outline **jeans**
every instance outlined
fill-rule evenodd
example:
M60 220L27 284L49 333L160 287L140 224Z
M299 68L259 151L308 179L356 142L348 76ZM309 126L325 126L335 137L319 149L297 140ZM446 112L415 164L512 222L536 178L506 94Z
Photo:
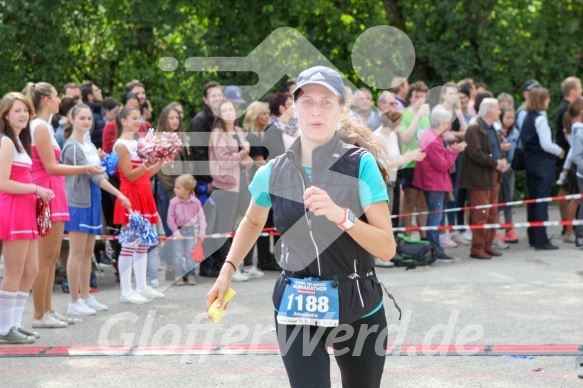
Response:
M515 172L510 169L503 174L502 179L499 196L499 203L509 202L513 200L514 191L515 187ZM510 206L506 206L501 209L504 215L504 223L513 223L513 208ZM512 230L512 228L505 229L508 231Z
M166 242L166 246L172 253L174 269L174 274L176 278L181 277L185 274L184 269L184 259L186 262L186 268L189 275L195 275L195 271L196 263L191 258L190 252L195 246L195 239L184 239L182 240L171 240ZM181 228L180 231L181 235L185 237L195 237L195 228L191 226Z
M548 164L526 165L526 170L528 197L530 199L542 198L550 196L555 176L555 166L553 162ZM548 221L548 202L527 204L527 222L544 221ZM527 228L527 232L529 244L534 247L541 247L550 244L549 240L546 233L546 227L537 227L533 228Z
M160 251L160 247L159 245L148 251L147 256L147 267L148 277L150 281L158 279L159 259Z
M160 182L156 183L156 194L157 192L156 201L157 207L160 217L164 231L166 236L171 236L172 232L168 226L167 222L167 218L169 205L169 198ZM171 268L173 264L173 258L171 250L166 244L163 248L160 248L160 255L166 264L167 268Z
M461 165L461 153L458 155L454 165L455 167L455 172L450 175L452 183L453 193L454 197L454 201L448 201L445 206L446 209L451 209L456 207L456 200L458 196L459 181ZM445 213L447 218L448 225L452 226L456 224L456 212L449 212ZM459 224L463 226L463 223Z
M440 211L444 209L444 192L430 191L424 191L425 198L428 208L428 212L438 211L440 212L431 213L428 215L427 222L427 226L439 226L441 223L444 214ZM440 234L438 230L428 230L426 233L428 241L433 242L439 249L439 253L443 252L443 249L440 244Z

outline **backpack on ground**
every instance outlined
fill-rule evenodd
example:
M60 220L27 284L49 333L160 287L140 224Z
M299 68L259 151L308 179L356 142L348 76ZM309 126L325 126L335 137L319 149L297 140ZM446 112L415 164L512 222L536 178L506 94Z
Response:
M398 267L407 267L407 269L412 269L418 266L426 266L435 262L439 254L439 248L433 243L428 241L416 240L405 236L403 237L397 237L396 240L397 248L396 246L397 253L396 257L391 260Z

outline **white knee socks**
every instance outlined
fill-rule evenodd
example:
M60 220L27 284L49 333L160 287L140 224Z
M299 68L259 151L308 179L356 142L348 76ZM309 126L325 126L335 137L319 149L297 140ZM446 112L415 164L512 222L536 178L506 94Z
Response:
M133 258L133 265L135 276L136 283L136 287L137 291L142 291L147 288L147 283L146 279L147 275L147 253L148 247L140 244L134 253Z
M14 325L14 315L16 306L17 296L17 292L12 292L0 291L0 335L6 335Z
M14 314L14 318L13 327L14 325L17 329L18 328L22 327L22 318L26 303L30 293L26 293L19 291L18 290L17 294L15 310Z

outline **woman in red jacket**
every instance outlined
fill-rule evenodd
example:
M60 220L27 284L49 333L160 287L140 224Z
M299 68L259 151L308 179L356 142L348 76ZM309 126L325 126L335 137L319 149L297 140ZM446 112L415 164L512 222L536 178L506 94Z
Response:
M446 147L444 138L444 134L450 129L452 114L439 106L432 111L430 118L431 128L424 133L419 146L427 155L423 161L416 163L413 185L423 190L430 214L428 215L427 226L439 226L443 217L444 201L444 194L453 190L452 183L449 173L450 168L454 165L458 154L464 150L466 146L465 142L451 144ZM427 230L427 239L439 247L440 253L438 260L444 262L453 262L453 257L446 255L441 247L438 230Z

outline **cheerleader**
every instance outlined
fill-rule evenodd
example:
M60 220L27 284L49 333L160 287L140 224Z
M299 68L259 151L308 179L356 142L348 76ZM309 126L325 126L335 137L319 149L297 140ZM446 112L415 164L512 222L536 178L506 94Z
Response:
M140 212L152 225L160 222L152 192L150 180L160 169L163 161L157 161L153 163L143 163L137 155L137 141L135 137L140 129L141 124L139 108L125 108L120 111L116 119L117 127L122 132L112 148L120 156L117 170L121 182L120 191L130 199L134 211ZM118 261L118 270L120 274L121 292L120 300L125 303L144 304L155 298L165 298L164 294L157 292L146 284L147 264L147 254L148 246L143 245L123 244ZM126 225L129 221L127 211L123 206L122 201L118 198L115 203L114 216L114 224ZM132 290L131 276L132 266L135 274L136 290Z
M100 303L89 292L89 288L91 268L91 255L94 249L96 236L102 233L101 212L101 188L109 192L120 200L124 207L131 211L130 201L108 182L103 174L99 175L85 174L65 177L66 190L69 206L70 221L65 224L65 228L69 233L70 245L67 271L70 288L71 301L69 304L67 314L72 315L94 315L98 311L108 310L107 306ZM92 126L92 110L86 105L80 104L71 109L72 124L67 126L64 131L64 136L67 140L64 146L62 156L63 164L77 166L100 165L101 161L96 148L93 144L85 141L86 137Z
M38 334L25 329L21 326L22 316L32 284L38 272L37 249L38 227L36 216L36 200L37 196L47 202L54 197L53 191L32 183L30 171L32 166L31 153L31 137L29 129L29 119L34 109L21 93L8 93L0 102L0 240L2 240L5 265L4 277L0 285L0 344L24 344L34 342Z
M98 166L66 166L60 165L59 160L61 150L55 138L55 132L49 121L51 116L58 113L61 101L55 89L51 84L44 82L38 83L28 83L23 93L30 102L36 113L35 119L30 122L32 161L32 166L31 170L33 183L50 189L55 193L55 198L49 202L52 219L52 231L46 236L39 239L38 246L38 274L32 286L34 304L35 310L33 324L33 328L62 328L75 323L76 319L65 317L54 311L52 307L52 296L56 262L60 252L64 229L64 223L69 220L69 215L64 180L63 176L86 174L103 174L103 169Z

